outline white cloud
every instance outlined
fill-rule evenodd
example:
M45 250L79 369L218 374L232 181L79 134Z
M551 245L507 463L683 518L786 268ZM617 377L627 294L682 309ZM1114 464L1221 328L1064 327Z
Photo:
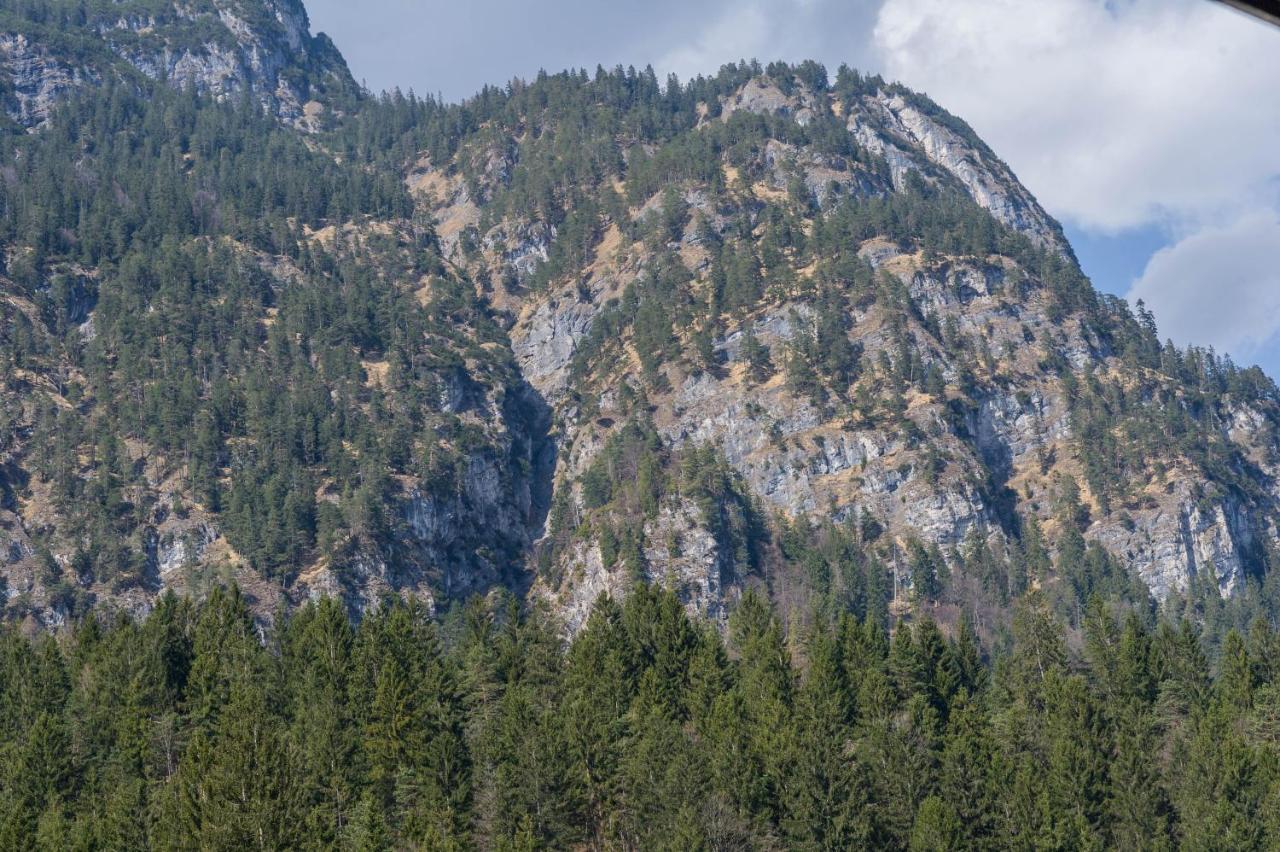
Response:
M653 64L664 71L674 72L683 80L699 75L713 73L722 65L728 62L757 57L768 44L771 32L770 17L760 5L753 4L727 9L715 18L705 30L694 35L691 40L669 51Z
M716 0L695 5L704 16L702 26L681 32L653 64L664 73L672 70L684 79L701 74L713 74L725 63L743 59L757 59L764 64L774 60L798 61L813 59L827 63L832 72L841 62L858 66L869 54L869 32L879 10L880 0Z
M1267 182L1280 173L1280 101L1273 86L1280 77L1280 32L1216 4L1197 0L885 0L873 35L885 75L924 91L971 124L1053 214L1094 230L1116 231L1158 220L1189 227L1228 216L1242 204L1266 203Z
M1280 218L1271 210L1250 212L1228 225L1205 228L1171 246L1156 252L1128 295L1130 302L1143 299L1156 317L1163 334L1182 344L1212 345L1241 361L1269 354L1280 331Z

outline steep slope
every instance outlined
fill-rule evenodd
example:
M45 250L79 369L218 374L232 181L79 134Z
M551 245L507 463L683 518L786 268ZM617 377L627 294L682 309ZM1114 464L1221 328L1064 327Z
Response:
M195 592L234 578L260 618L319 593L339 593L357 616L389 592L412 591L441 606L501 586L544 600L575 629L597 596L645 581L670 583L692 609L722 621L745 585L762 585L796 617L825 606L888 618L922 606L999 625L1012 599L1038 588L1073 620L1092 595L1204 607L1222 597L1274 608L1279 406L1270 380L1205 352L1160 345L1152 318L1090 288L1057 225L970 128L916 92L844 69L831 82L820 65L729 66L715 77L661 86L651 71L571 72L485 91L461 105L359 96L327 39L309 36L300 6L217 2L83 18L53 1L6 12L7 107L18 126L0 144L3 273L0 277L0 538L9 616L52 626L98 605L145 611L165 589Z
M497 583L520 585L517 567L546 510L541 455L548 415L515 369L505 336L464 282L441 262L429 220L416 220L400 177L347 163L297 133L273 69L315 70L321 82L289 73L289 92L314 91L338 71L315 65L300 6L215 7L229 30L263 36L244 50L277 58L177 90L113 64L97 65L83 91L66 91L47 125L0 141L4 252L0 275L0 522L8 616L53 626L96 605L142 612L167 588L201 596L213 582L238 581L262 618L309 596L338 593L358 612L390 591L462 597ZM208 29L212 23L177 5L164 24ZM87 44L97 31L69 29L65 41ZM263 95L261 105L232 96L235 85Z
M1093 292L1075 264L1060 229L972 131L916 94L848 73L831 88L803 67L770 69L696 104L697 121L662 141L615 136L626 166L596 175L592 200L577 203L557 225L506 199L554 168L559 127L544 114L526 113L443 167L411 173L422 206L438 215L454 260L479 279L504 282L491 297L513 314L512 345L524 374L558 411L561 452L551 530L541 545L541 589L577 624L600 591L620 592L638 576L674 582L693 605L718 619L744 574L768 575L772 584L859 598L885 593L857 559L797 551L750 555L723 516L727 505L755 506L760 527L846 525L871 575L897 568L898 596L911 586L912 562L933 549L931 572L954 573L953 600L1001 605L1030 586L1049 581L1069 610L1099 591L1140 596L1129 571L1162 600L1204 584L1227 595L1266 575L1276 540L1276 398L1269 380L1199 352L1181 354L1159 343L1150 317ZM700 447L713 452L731 478L699 509L679 465ZM1058 570L1036 574L1045 545L1058 551ZM786 568L805 554L818 581ZM646 463L668 472L648 473L642 496L632 485Z
M278 116L308 130L320 126L330 95L354 96L357 89L344 61L327 37L310 35L306 12L299 0L202 0L192 3L147 2L139 0L101 4L36 0L12 4L0 12L0 98L10 119L26 128L44 125L57 105L76 90L108 82L133 82L141 88L148 81L164 81L178 89L189 89L221 98L250 97Z

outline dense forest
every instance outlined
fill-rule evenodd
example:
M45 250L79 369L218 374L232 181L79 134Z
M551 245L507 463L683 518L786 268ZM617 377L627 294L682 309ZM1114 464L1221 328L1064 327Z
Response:
M237 590L216 592L200 606L168 596L144 622L87 620L59 638L0 635L0 847L7 849L502 849L581 848L656 849L1268 849L1280 841L1280 636L1261 621L1244 635L1231 631L1212 663L1195 627L1096 603L1086 613L1080 651L1070 651L1058 622L1034 594L1017 604L1011 645L989 661L966 625L950 640L927 617L894 628L844 615L788 630L753 590L733 612L726 637L689 619L673 592L641 584L622 604L601 597L585 629L566 645L553 621L537 608L522 612L513 599L473 600L437 624L413 600L394 600L353 628L342 606L328 599L304 607L260 637Z
M51 484L51 502L78 543L69 571L46 556L48 580L71 613L91 604L80 587L95 581L119 590L147 584L146 532L156 512L184 514L191 504L217 514L230 539L262 575L279 578L322 554L337 555L361 539L384 537L389 524L381 515L395 473L416 473L446 491L459 452L486 443L478 428L439 411L440 386L457 375L498 387L514 385L509 359L481 346L502 334L466 284L445 273L428 220L401 233L339 234L328 243L307 236L328 221L411 216L413 206L397 177L336 166L251 103L227 104L161 88L149 99L121 85L65 104L54 129L0 140L2 237L11 247L5 267L14 299L0 304L0 360L7 399L0 416L0 448L12 447L28 429L41 448L24 462L24 474ZM124 449L127 441L144 441L156 463L183 476L188 504L167 504L147 491L146 476ZM431 295L416 294L397 282L428 280ZM369 363L386 364L385 382L373 383L367 371ZM326 477L337 500L322 499Z

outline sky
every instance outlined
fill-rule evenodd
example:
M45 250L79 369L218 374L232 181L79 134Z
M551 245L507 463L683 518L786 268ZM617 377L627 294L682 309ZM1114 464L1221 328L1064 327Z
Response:
M1063 225L1085 271L1100 289L1147 303L1163 334L1179 344L1211 345L1242 364L1258 363L1280 379L1280 95L1280 30L1208 0L808 0L467 0L461 3L436 0L307 0L313 31L328 33L346 57L354 75L372 90L403 89L460 101L483 86L563 68L651 64L660 76L712 74L725 62L818 59L833 72L841 63L906 83L967 121Z

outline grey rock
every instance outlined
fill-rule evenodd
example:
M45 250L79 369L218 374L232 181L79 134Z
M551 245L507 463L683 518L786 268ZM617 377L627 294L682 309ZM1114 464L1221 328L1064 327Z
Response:
M242 16L240 6L228 0L215 0L212 10L197 12L179 3L160 17L123 17L96 29L104 48L148 78L224 99L250 94L265 109L302 130L313 130L316 111L309 115L305 106L318 89L330 84L354 90L355 84L342 58L327 38L311 36L305 11L298 0L265 0L265 17L251 21ZM9 77L13 94L5 108L12 118L30 129L43 125L59 101L88 82L100 82L109 77L126 77L98 54L72 60L32 44L27 33L0 33L0 73ZM208 33L216 27L223 31L199 44L191 44L192 37Z
M14 121L28 128L34 128L44 125L60 101L84 84L100 81L100 76L90 69L71 65L52 56L43 46L33 43L23 33L0 33L0 71L7 72L12 92L5 102L5 111Z
M851 105L845 124L860 144L887 160L897 186L902 189L907 171L920 169L922 160L943 168L963 186L978 204L989 210L999 221L1026 234L1039 244L1062 249L1066 248L1056 224L1017 180L1007 166L996 158L984 145L976 145L927 115L901 95L887 93L882 90Z

